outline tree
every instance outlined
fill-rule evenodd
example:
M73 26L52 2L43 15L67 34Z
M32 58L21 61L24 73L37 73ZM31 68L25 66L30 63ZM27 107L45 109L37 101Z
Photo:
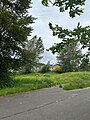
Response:
M0 80L3 79L3 80L8 79L8 71L10 68L14 68L20 65L22 61L22 57L25 45L26 41L27 43L27 38L30 34L32 30L32 29L29 24L32 24L35 19L30 15L28 13L28 9L31 8L30 3L31 5L31 0L1 0L0 3Z
M90 59L88 55L86 55L88 54L84 55L82 61L81 59L80 70L83 71L90 71Z
M48 61L47 64L46 64L42 67L40 72L42 73L46 73L50 71L50 61Z
M48 7L51 3L53 6L57 6L59 8L60 12L65 12L67 9L69 12L70 17L72 17L72 18L76 16L77 15L81 15L83 13L83 9L80 7L86 4L85 3L86 0L42 0L42 4Z
M62 72L67 72L78 71L80 64L80 63L82 56L81 50L80 50L78 45L76 44L78 43L74 43L72 44L71 44L67 45L69 44L64 45L64 48L62 49L61 50L58 54L57 52L57 60L58 64L62 66Z
M81 57L82 59L81 50L82 50L86 48L88 49L87 54L89 58L90 52L90 26L82 27L81 27L79 22L76 29L75 27L74 30L63 29L61 26L60 28L57 24L54 28L50 22L49 24L50 28L53 32L53 36L58 36L58 38L63 42L61 42L57 44L56 44L49 49L50 50L51 50L53 54L56 53L58 53L58 60L60 60L59 62L63 61L64 66L68 68L69 67L72 72L73 68L71 67L76 66L77 66L77 62L79 64ZM77 45L80 44L81 47L78 47L77 49Z
M34 36L31 40L30 39L26 45L26 48L24 52L24 58L23 59L25 63L24 70L25 73L30 73L36 69L38 66L39 68L39 63L40 61L39 60L43 57L41 56L44 51L44 48L41 37L37 38L37 36Z

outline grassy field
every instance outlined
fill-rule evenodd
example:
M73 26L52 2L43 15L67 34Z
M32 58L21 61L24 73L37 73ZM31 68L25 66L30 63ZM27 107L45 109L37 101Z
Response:
M11 88L5 88L0 90L0 96L4 96L9 94L13 94L16 93L29 91L43 88L59 85L63 87L64 91L65 90L80 89L88 87L90 87L90 72L72 72L60 74L51 72L49 73L44 74L36 73L28 74L18 75L14 76L15 86Z

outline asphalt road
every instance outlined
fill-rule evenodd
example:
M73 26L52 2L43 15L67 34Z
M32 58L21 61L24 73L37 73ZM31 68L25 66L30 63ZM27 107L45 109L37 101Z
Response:
M71 91L65 91L57 87L55 87L53 88L45 89L29 92L12 95L4 97L0 97L0 120L90 120L90 89L77 90Z

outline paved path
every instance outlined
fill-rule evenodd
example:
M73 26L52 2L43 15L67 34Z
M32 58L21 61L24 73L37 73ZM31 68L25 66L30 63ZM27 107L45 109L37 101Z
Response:
M90 89L77 90L73 91L65 91L57 87L53 87L55 88L44 89L31 92L22 93L8 96L4 97L0 97L0 120L90 120Z

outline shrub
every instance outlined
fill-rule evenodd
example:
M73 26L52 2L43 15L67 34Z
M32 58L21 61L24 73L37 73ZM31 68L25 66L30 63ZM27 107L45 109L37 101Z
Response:
M61 66L57 65L55 67L54 65L53 71L60 73L61 71Z
M46 73L50 71L50 64L48 63L42 67L40 72L42 73Z
M0 73L0 89L8 87L10 87L14 86L14 82L10 76L8 74L10 73L7 73L3 75L3 73Z

